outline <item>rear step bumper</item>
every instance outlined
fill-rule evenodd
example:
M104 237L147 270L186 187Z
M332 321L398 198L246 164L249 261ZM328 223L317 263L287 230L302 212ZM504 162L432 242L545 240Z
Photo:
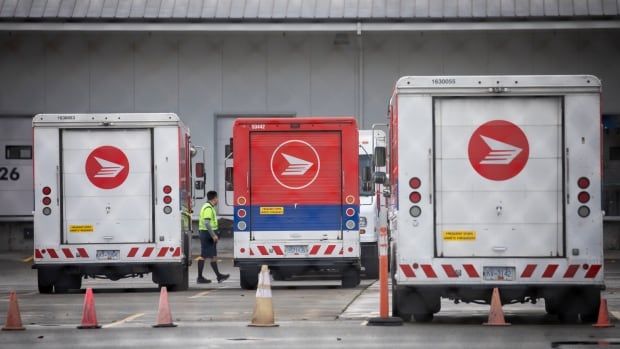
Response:
M360 266L360 258L288 258L290 259L282 258L278 259L260 258L254 258L250 259L234 259L234 267L251 267L265 264L265 265L281 267L306 267L311 266L327 268L329 267L338 268L350 267L352 266L359 270Z

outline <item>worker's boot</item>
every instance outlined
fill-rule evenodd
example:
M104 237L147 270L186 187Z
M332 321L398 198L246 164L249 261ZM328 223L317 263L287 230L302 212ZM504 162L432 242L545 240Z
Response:
M203 259L199 259L201 260L198 260L198 272L197 283L200 284L206 284L211 283L211 280L204 278L202 275L204 268L205 261Z
M220 283L228 279L231 276L228 274L221 274L218 267L217 262L214 261L210 263L212 268L215 273L216 274L218 283Z

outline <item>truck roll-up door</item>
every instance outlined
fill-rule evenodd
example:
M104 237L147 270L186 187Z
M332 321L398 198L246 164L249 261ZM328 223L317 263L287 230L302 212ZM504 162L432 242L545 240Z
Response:
M61 165L62 188L64 192L63 213L63 243L145 243L153 241L152 156L152 135L150 129L97 130L83 129L61 130Z
M563 134L562 99L557 97L480 98L436 98L434 104L436 227L435 236L438 256L449 257L556 257L564 254L563 180Z

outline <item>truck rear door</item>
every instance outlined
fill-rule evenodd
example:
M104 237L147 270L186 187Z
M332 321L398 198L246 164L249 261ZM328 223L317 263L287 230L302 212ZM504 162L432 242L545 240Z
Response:
M562 101L561 97L538 97L492 98L479 97L475 98L437 98L434 102L435 170L436 254L441 257L555 257L564 255L563 164L563 128Z
M339 131L319 132L268 132L252 131L250 135L250 203L252 207L250 224L251 236L253 240L333 240L342 238L342 182L341 135Z
M100 243L143 243L152 242L153 231L152 168L152 132L148 129L99 130L89 129L70 129L61 131L61 165L63 221L63 242L71 244Z

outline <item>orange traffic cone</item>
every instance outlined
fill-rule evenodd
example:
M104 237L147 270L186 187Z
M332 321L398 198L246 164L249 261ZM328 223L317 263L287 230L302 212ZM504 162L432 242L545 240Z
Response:
M9 297L9 306L5 326L1 329L5 331L16 330L25 330L22 324L16 293L13 291L11 291Z
M96 314L94 297L93 293L92 288L87 288L85 295L83 307L83 315L81 325L76 328L81 329L96 329L101 328L97 321Z
M172 319L171 312L168 301L167 289L164 285L161 289L159 303L157 322L157 324L152 326L156 328L163 327L176 327L177 325L173 323Z
M606 299L602 297L601 297L599 309L598 321L594 324L591 326L598 328L603 328L614 327L614 325L610 322Z
M256 298L256 302L251 322L248 326L255 327L276 327L280 325L275 324L275 317L273 309L271 286L271 276L267 265L262 265L259 275L259 279L257 287Z
M482 324L484 325L493 326L509 326L510 323L505 322L504 315L501 302L499 293L498 288L494 288L492 296L490 314L489 312L488 322Z

